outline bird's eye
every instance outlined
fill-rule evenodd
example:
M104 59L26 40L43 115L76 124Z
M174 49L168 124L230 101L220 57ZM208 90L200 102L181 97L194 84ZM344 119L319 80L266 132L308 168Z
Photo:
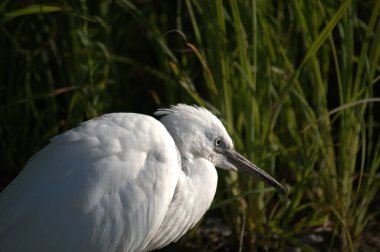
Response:
M215 141L215 146L218 146L222 144L222 140L219 138L218 137Z

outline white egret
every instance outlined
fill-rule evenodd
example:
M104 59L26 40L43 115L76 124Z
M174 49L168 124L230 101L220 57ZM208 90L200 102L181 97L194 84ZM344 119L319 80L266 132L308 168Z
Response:
M233 149L233 143L222 123L210 112L203 108L180 104L167 109L160 110L155 114L162 117L160 121L145 115L130 113L112 113L83 123L79 126L53 138L49 144L31 158L21 173L0 195L0 251L30 251L107 252L148 251L160 248L178 239L198 222L212 202L217 187L217 173L215 167L236 171L242 171L259 177L281 191L285 191L284 187L269 175L251 163Z

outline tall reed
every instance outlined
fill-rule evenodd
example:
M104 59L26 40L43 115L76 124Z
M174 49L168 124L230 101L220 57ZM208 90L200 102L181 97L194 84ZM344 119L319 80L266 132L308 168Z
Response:
M310 235L318 235L321 231L329 235L322 236L325 250L356 250L369 223L378 213L371 211L370 206L379 190L380 182L378 177L380 162L379 119L375 115L380 99L375 89L379 86L380 28L379 15L380 1L299 1L272 1L252 0L210 1L188 0L173 2L134 2L126 0L88 1L65 1L57 3L24 5L7 0L0 4L0 58L1 104L0 130L2 151L1 158L2 174L8 176L15 175L29 156L44 145L50 137L86 119L108 111L127 110L146 112L149 106L140 98L148 96L153 104L191 102L208 107L223 120L234 140L236 148L287 186L288 194L282 196L255 179L234 173L221 173L217 198L212 208L220 211L229 225L240 248L248 251L256 249L279 250L298 247L306 251L318 250L310 241ZM145 33L136 40L142 29ZM136 79L144 85L134 84Z
M283 197L268 191L264 185L256 180L232 173L222 175L223 191L214 207L221 207L237 238L244 238L244 247L250 249L261 247L275 249L283 249L289 244L308 250L314 249L304 241L306 232L316 232L317 227L333 233L325 243L331 243L330 248L338 246L343 250L355 250L360 241L360 235L373 215L368 208L379 188L379 182L376 178L380 162L379 141L374 135L378 130L374 113L374 104L380 100L374 96L374 87L379 79L379 2L365 4L355 1L343 1L339 3L331 1L231 1L181 1L177 10L177 27L166 33L145 19L142 13L129 7L130 2L122 0L118 2L145 23L147 29L155 32L155 38L166 56L162 58L163 71L174 74L178 82L198 104L205 105L221 116L233 136L237 149L241 150L253 161L279 178L289 187L289 193ZM169 47L168 40L182 48L180 53ZM233 204L226 204L234 200L243 207L238 208ZM188 30L187 21L193 30Z

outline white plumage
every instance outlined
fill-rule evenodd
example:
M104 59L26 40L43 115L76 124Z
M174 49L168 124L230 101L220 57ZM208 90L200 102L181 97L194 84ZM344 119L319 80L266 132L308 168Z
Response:
M256 174L281 190L285 190L278 182L233 151L232 141L221 122L206 109L180 104L169 109L160 110L156 114L163 117L160 122L149 116L131 113L118 113L108 114L86 122L75 128L53 138L49 144L30 159L23 171L0 195L0 251L90 251L109 252L148 251L162 247L178 239L188 230L196 224L209 207L215 194L217 183L216 166L229 170L241 169L249 173Z

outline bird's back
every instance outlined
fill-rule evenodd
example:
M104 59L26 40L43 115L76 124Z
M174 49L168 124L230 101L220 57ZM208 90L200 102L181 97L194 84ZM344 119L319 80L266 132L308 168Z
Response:
M151 117L128 113L116 113L106 115L89 121L52 139L51 143L35 155L28 163L21 173L4 191L0 196L0 251L142 251L152 238L163 220L173 195L180 171L180 162L174 141L161 123Z

